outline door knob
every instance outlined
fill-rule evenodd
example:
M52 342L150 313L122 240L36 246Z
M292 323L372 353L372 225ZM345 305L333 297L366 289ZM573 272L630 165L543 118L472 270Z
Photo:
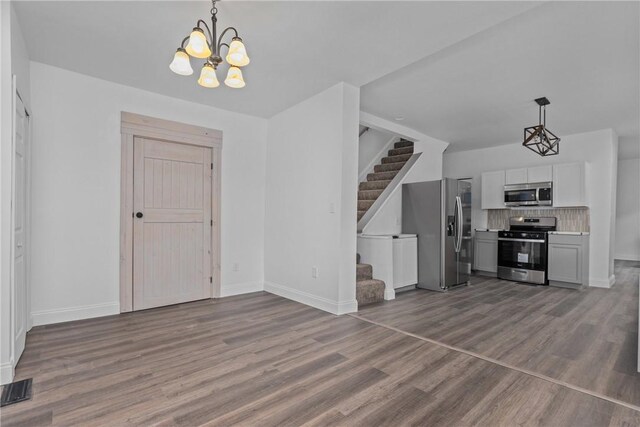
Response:
M143 217L143 213L141 212L137 212L136 215L137 218L141 218Z

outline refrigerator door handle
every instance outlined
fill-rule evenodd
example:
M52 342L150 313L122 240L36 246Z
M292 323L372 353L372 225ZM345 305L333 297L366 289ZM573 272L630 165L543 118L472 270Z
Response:
M458 211L457 196L454 204L453 221L452 226L453 224L453 233L452 233L454 248L454 250L457 254L458 250L458 235L457 237L458 226L457 222L458 222Z
M456 246L455 248L456 252L460 252L461 248L462 241L463 221L463 217L461 199L459 195L456 198L456 215L457 213L456 224L457 228L456 233Z

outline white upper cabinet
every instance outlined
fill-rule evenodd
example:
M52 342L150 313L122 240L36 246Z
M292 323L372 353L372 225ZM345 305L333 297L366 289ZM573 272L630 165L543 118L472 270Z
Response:
M529 168L510 169L505 171L505 185L515 184L535 183L544 182L551 182L553 178L553 169L551 165L546 166L541 166Z
M553 207L575 207L588 206L588 202L586 184L586 163L571 163L569 164L559 164L553 166Z
M521 184L529 182L528 177L527 168L521 168L519 169L510 169L505 171L505 184L509 185L510 184Z
M505 209L504 198L505 172L504 170L503 171L487 172L481 174L481 209Z
M553 179L553 168L550 164L546 166L540 166L527 169L528 179L527 183L551 182Z

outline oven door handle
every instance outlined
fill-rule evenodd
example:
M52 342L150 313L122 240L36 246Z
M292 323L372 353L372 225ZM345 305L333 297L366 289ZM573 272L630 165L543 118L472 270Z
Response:
M499 241L511 241L522 242L541 243L545 243L545 240L543 239L531 239L511 238L498 238Z

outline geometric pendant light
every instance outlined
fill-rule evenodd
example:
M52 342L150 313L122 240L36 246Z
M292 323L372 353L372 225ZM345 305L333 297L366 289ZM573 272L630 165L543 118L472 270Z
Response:
M524 138L523 145L542 156L549 156L559 154L559 146L560 138L553 134L550 130L546 128L546 105L550 105L550 101L545 97L534 100L539 106L539 124L534 126L524 128Z

